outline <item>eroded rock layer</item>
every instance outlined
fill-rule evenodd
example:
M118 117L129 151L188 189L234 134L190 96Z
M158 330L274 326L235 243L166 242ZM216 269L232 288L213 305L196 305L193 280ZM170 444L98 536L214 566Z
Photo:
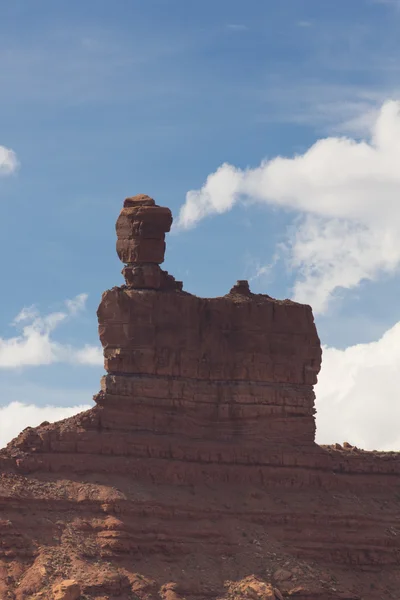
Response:
M82 599L200 600L208 598L230 600L296 598L302 600L400 598L400 456L395 453L370 453L350 446L320 447L315 444L314 390L321 361L321 349L310 306L251 293L247 282L239 281L224 298L202 299L181 290L183 285L159 267L164 260L165 238L173 220L169 209L158 206L146 195L126 199L117 223L117 252L124 264L125 285L104 292L98 311L99 332L104 351L106 373L92 409L68 420L26 429L0 453L0 599L68 599L61 594L81 594Z

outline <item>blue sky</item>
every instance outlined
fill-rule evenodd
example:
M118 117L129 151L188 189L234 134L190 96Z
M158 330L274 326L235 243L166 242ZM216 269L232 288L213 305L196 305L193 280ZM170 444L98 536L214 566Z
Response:
M21 323L38 323L38 317L62 311L65 317L46 335L68 351L33 366L24 361L0 365L1 407L16 402L66 407L88 403L98 389L102 366L85 364L71 357L84 347L97 345L96 309L103 290L122 283L121 266L115 252L115 221L125 196L146 192L178 216L191 190L204 190L205 181L225 162L239 170L257 168L263 160L304 155L317 140L349 138L355 143L368 139L383 103L400 98L400 4L394 1L240 0L161 0L5 1L0 0L0 146L13 151L19 166L0 177L0 269L3 285L0 337L4 346L17 336L15 352L20 350ZM311 224L302 198L287 203L267 194L248 193L249 186L226 210L219 205L220 187L211 210L187 229L184 224L169 236L165 267L191 291L202 296L224 295L237 279L250 278L252 290L278 297L294 297L296 283L311 265L296 261L306 245L290 250L298 232L309 236ZM366 276L348 274L329 293L329 304L315 315L323 344L344 353L360 344L375 344L400 320L398 256L389 239L387 251L370 271L362 264L355 267ZM390 239L396 232L383 224L377 232L360 217L340 213L333 216L351 225L346 240L360 239L355 253L376 255L374 244L384 230ZM312 261L321 250L323 268L340 259L347 265L354 255L329 256L333 232L321 247L314 243ZM16 325L12 322L22 309L34 306L39 313ZM86 302L76 311L66 308L65 301L87 293ZM395 113L384 118L380 131L396 131ZM392 173L385 178L382 194L398 183ZM359 183L349 174L344 184L348 194ZM358 159L349 154L349 171L354 172ZM322 205L329 193L315 186ZM305 300L316 306L319 300L309 291ZM20 407L12 417L23 426ZM372 204L366 183L365 204ZM297 182L289 164L288 178ZM318 219L331 216L328 208ZM366 226L368 236L357 237ZM378 172L377 184L387 175ZM394 203L389 192L387 208Z

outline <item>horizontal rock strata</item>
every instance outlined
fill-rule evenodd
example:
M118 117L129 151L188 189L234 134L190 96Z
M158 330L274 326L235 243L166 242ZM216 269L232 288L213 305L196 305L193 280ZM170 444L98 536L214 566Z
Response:
M364 452L348 444L322 447L315 444L314 388L321 363L321 349L310 306L251 293L246 281L238 281L224 298L201 299L182 290L182 284L159 267L164 261L165 237L172 224L171 212L142 195L126 199L116 225L118 254L124 264L125 285L104 292L98 311L99 333L104 352L105 372L93 409L64 421L26 429L0 453L0 600L46 599L75 582L86 599L177 600L308 599L377 600L400 597L400 454Z

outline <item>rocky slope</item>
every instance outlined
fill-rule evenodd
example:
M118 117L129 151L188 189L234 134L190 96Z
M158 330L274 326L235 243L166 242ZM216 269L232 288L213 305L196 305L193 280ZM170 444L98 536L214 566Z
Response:
M61 422L26 429L0 453L0 599L139 599L143 600L268 599L296 598L300 600L400 598L400 454L364 452L347 444L324 448L315 444L314 391L321 360L321 348L310 307L251 293L247 282L239 281L224 298L200 299L182 290L182 284L160 268L164 258L165 236L172 224L172 214L145 195L127 199L117 222L117 251L124 264L125 285L104 292L98 311L100 341L103 345L106 371L93 409Z

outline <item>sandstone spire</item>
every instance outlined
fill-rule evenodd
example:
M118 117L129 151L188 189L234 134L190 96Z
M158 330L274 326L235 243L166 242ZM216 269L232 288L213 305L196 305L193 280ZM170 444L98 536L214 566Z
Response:
M400 581L400 454L363 452L348 444L324 448L314 443L314 389L321 362L321 347L310 306L251 292L247 281L239 280L223 298L200 298L181 290L181 284L160 268L164 258L166 235L173 221L169 209L158 206L146 195L126 199L117 222L117 247L127 284L104 291L97 313L106 373L92 409L59 422L26 429L0 453L0 598L20 600L52 598L71 589L90 600L137 598L141 600L247 599L253 597L280 600L291 597L318 600L376 600L399 597Z
M153 199L146 195L140 194L133 197L126 198L116 224L117 240L117 252L120 259L125 265L122 271L128 287L136 289L182 289L182 284L160 269L159 265L164 262L165 244L165 233L169 232L172 224L172 215L170 209L158 206Z
M166 449L159 448L160 457L171 446L170 456L177 459L176 468L182 468L179 432L185 432L185 454L191 462L197 456L213 465L219 456L224 456L222 469L233 472L223 478L231 478L240 453L244 463L269 462L277 444L283 449L295 444L314 446L314 400L313 385L320 367L321 349L310 307L289 301L277 301L267 295L252 294L247 281L239 280L225 297L207 299L180 292L182 285L160 268L165 253L165 233L169 231L172 223L171 210L157 205L149 196L139 195L126 200L116 223L118 255L125 264L123 271L127 285L104 292L98 311L100 339L104 349L106 375L102 381L102 392L95 399L103 409L101 419L109 427L121 426L154 434L154 445L166 444ZM201 454L203 445L207 459ZM160 404L155 407L155 396Z

